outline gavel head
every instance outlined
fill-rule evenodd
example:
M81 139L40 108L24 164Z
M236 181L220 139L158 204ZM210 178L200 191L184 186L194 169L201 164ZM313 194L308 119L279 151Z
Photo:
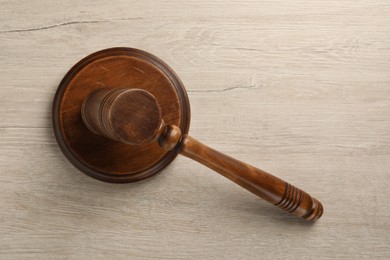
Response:
M141 89L115 88L107 88L95 91L83 102L81 112L83 120L87 127L94 133L105 136L114 140L133 145L138 145L154 141L162 134L158 132L165 129L159 105L153 95L146 91Z

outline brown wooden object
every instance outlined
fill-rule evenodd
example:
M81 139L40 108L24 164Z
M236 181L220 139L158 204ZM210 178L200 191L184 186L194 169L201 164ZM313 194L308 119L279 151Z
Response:
M185 90L179 79L168 66L154 56L135 49L113 48L90 55L74 66L61 83L54 102L53 116L55 133L60 146L70 161L83 172L100 179L113 182L127 182L139 180L151 176L163 168L179 153L196 161L210 168L263 199L295 215L310 220L318 219L323 213L322 204L305 192L282 180L268 173L223 154L199 142L188 135L189 117L189 105Z
M136 88L144 90L154 96L158 102L160 116L166 123L178 126L183 134L189 131L190 117L190 109L188 97L183 84L171 68L158 58L144 51L128 48L112 48L93 53L80 61L70 69L61 82L54 99L53 108L53 127L58 144L69 161L81 171L92 177L109 182L131 182L141 180L156 174L173 160L177 156L177 151L167 151L160 148L158 142L148 142L137 145L131 145L116 141L126 137L118 135L112 140L103 137L92 132L88 128L82 119L81 110L82 105L89 95L101 89L128 88ZM143 128L141 132L150 130ZM120 116L119 120L126 120Z

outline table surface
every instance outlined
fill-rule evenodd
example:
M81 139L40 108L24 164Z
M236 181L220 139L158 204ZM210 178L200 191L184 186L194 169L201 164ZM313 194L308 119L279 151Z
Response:
M390 258L390 188L390 4L388 0L350 1L143 1L4 1L0 2L0 173L0 259L43 258L97 259L101 258L144 259L369 259ZM113 46L133 47L148 51L166 61L179 75L187 88L192 108L191 135L212 147L276 175L305 190L322 201L325 209L323 217L314 225L289 215L258 198L205 167L179 155L160 175L138 183L117 185L101 182L81 174L65 158L56 144L51 127L51 104L58 84L69 68L80 59L95 51Z

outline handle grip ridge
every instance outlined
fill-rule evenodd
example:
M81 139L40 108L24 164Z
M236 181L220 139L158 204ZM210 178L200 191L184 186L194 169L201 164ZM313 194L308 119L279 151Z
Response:
M283 196L281 200L277 203L275 205L286 211L295 215L301 216L308 220L315 220L321 217L323 213L323 207L321 203L317 199L313 198L308 194L300 189L286 182L285 185L285 191ZM303 207L305 203L309 205L307 207ZM304 208L305 210L301 210Z

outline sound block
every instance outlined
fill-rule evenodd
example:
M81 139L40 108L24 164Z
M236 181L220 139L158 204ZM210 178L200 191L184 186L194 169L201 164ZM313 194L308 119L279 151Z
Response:
M70 162L82 172L90 176L103 181L121 183L138 181L150 177L159 172L171 162L177 155L177 151L164 151L156 142L140 145L128 145L96 134L87 129L81 117L81 107L84 100L93 92L102 88L136 88L148 91L156 98L161 110L162 118L166 123L178 126L184 134L188 133L190 121L190 107L187 93L180 79L170 67L158 58L146 52L131 48L111 48L91 54L80 61L70 69L61 82L55 95L52 112L53 127L56 139L62 151Z

